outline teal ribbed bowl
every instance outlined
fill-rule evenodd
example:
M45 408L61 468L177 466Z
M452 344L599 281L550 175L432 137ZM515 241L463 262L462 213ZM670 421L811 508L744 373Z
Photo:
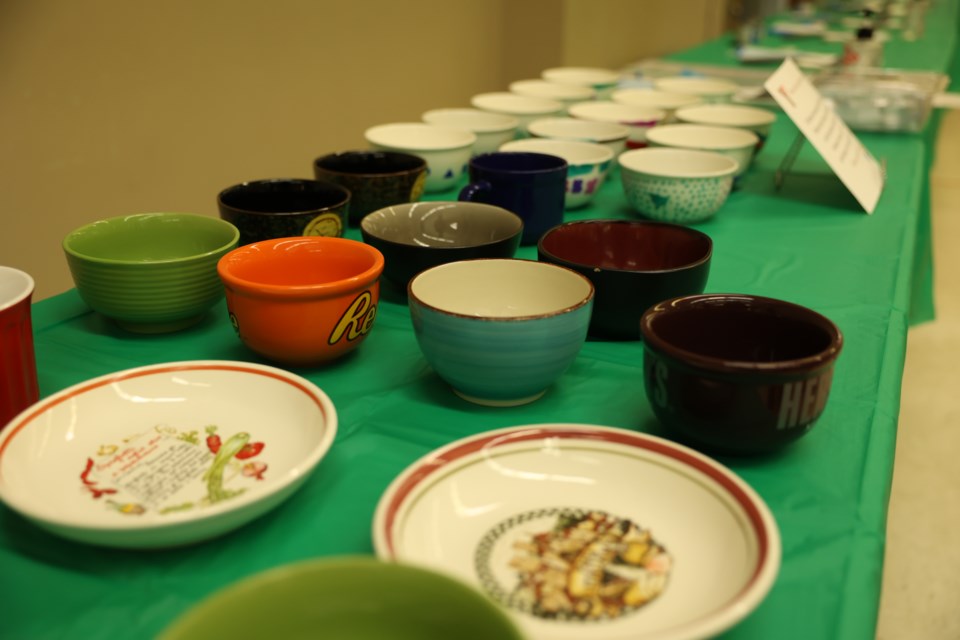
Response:
M493 406L514 406L535 401L556 381L573 362L585 340L593 308L594 290L590 280L572 270L546 263L515 259L480 259L450 263L420 272L408 285L408 300L416 338L426 360L460 397L475 403Z
M81 227L68 234L63 241L63 249L76 287L83 300L94 310L114 320L124 329L140 333L159 333L180 330L200 321L210 308L223 298L224 291L216 269L218 259L238 245L239 231L233 225L218 218L184 213L147 213L104 219Z

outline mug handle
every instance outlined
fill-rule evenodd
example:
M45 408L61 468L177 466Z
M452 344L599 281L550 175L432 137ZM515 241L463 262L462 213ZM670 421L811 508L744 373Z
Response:
M489 193L492 189L492 185L487 181L482 180L477 182L466 185L459 193L458 200L463 201L475 201L482 202L486 199L482 195Z

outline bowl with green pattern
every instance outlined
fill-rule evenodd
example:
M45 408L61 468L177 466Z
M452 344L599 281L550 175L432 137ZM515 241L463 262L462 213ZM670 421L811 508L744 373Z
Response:
M224 298L224 290L217 272L217 261L237 245L241 234L233 224L217 218L195 214L165 212L136 214L103 219L82 226L68 233L61 244L74 282L82 299L95 311L113 320L123 329L137 333L164 333L184 329L200 321L214 305Z
M691 224L709 219L722 207L730 193L739 163L731 157L717 152L667 147L649 147L625 152L618 159L624 194L630 207L645 218L678 224Z

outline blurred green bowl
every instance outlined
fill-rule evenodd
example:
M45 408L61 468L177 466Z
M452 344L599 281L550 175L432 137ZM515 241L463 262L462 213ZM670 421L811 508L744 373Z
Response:
M83 299L92 309L116 321L122 328L139 333L160 333L183 329L201 320L209 309L223 298L224 292L216 268L218 259L238 245L239 232L235 226L218 218L184 213L147 213L104 219L81 227L68 234L63 241L63 248L76 288Z
M201 602L174 622L160 635L158 640L209 640L215 638L229 638L233 640L273 638L278 639L334 638L338 640L414 640L455 638L459 640L520 640L522 636L506 613L481 593L453 578L421 568L379 561L372 557L349 556L303 561L262 572L223 589Z

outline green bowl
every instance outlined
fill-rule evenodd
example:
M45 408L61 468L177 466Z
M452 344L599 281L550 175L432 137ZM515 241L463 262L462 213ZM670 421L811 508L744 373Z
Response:
M201 320L210 308L223 298L224 292L216 268L218 259L238 245L239 231L232 224L217 218L185 213L147 213L104 219L81 227L68 234L63 241L63 249L76 287L83 300L94 310L115 320L122 328L139 333L160 333L183 329Z
M200 602L161 633L158 640L208 640L214 638L246 639L279 638L289 639L328 638L340 640L415 640L448 638L460 640L521 639L521 634L505 612L479 592L455 579L421 568L379 561L372 557L349 556L303 561L263 572L228 587Z

